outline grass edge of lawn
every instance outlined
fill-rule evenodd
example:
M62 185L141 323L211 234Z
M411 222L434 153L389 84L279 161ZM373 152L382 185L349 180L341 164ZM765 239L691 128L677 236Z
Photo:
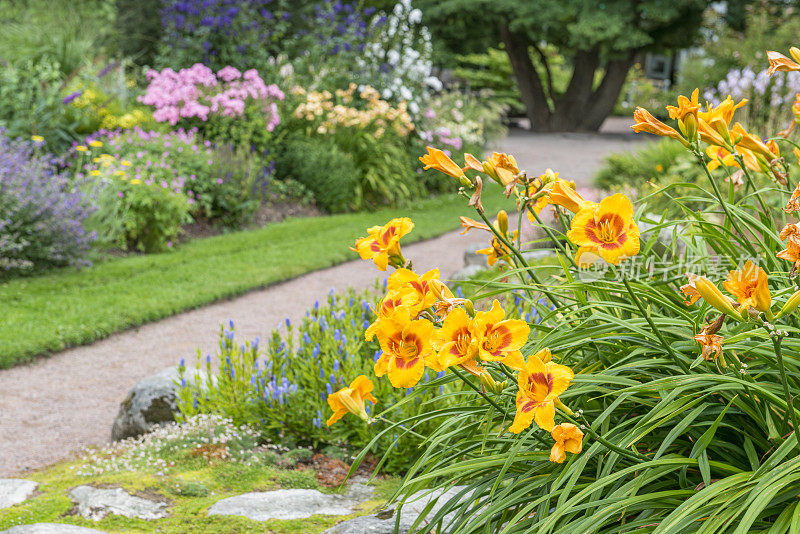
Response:
M337 239L335 249L315 258L303 258L301 265L276 266L268 276L260 272L256 277L200 294L180 295L177 301L159 301L155 307L132 313L107 314L101 323L75 325L65 318L60 320L47 317L47 307L59 304L58 299L77 298L69 292L84 289L97 292L97 287L87 288L86 282L106 271L109 278L119 279L118 271L130 276L138 267L157 264L167 270L183 262L181 254L196 261L202 259L208 247L216 245L225 252L221 257L244 257L254 251L246 243L259 235L280 233L282 228L325 225L328 221L345 223L345 230L333 224L326 225L332 232L347 233L349 239L365 234L367 225L382 224L395 216L409 216L421 223L402 242L408 244L434 238L458 227L458 215L467 211L464 200L449 193L421 201L409 208L386 208L378 211L287 220L255 230L245 230L188 242L177 251L157 255L131 256L110 259L89 268L80 269L62 269L36 277L12 279L0 285L0 302L11 303L10 320L0 317L0 369L31 362L62 350L95 342L115 334L208 305L236 298L314 271L325 269L359 258L346 249L353 241ZM35 297L24 294L28 285L47 290L51 285L62 292L38 296L45 299L45 306L36 306ZM24 336L39 320L53 323L52 331L44 335L40 332ZM167 290L166 300L186 290L188 283L173 287L166 284L158 289ZM499 195L491 195L490 204L499 204ZM122 299L127 296L120 291L113 298ZM59 287L58 282L70 281L64 287ZM67 316L67 309L56 310ZM23 320L14 322L14 318L21 315ZM242 247L235 246L237 240L243 243Z

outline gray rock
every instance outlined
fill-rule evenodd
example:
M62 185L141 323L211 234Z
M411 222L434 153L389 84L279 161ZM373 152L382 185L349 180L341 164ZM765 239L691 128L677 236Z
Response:
M21 479L0 479L0 509L9 507L23 502L29 498L33 493L38 485L38 483L32 481Z
M395 534L407 534L415 522L431 501L436 501L425 517L431 517L437 512L451 499L463 491L464 486L455 486L446 491L438 490L431 492L423 490L412 494L406 501L399 512L400 516L399 529L395 531L396 518L390 511L368 516L364 516L345 521L326 530L322 534ZM443 523L445 527L455 518L455 512L445 516Z
M488 269L485 265L480 265L472 264L468 265L452 274L449 278L449 280L454 281L460 281L469 280L473 278L480 273Z
M119 488L115 489L99 489L89 486L79 486L70 491L70 496L77 505L77 513L88 519L98 521L111 514L148 520L164 518L167 514L167 504L163 502L156 502L131 495Z
M37 524L21 525L13 527L4 531L0 534L106 534L98 530L73 525L49 523L35 523Z
M346 495L336 495L324 494L316 490L304 489L287 489L264 492L253 492L221 500L210 507L208 515L224 515L243 516L256 521L264 521L272 519L284 520L306 518L315 515L350 515L356 505L369 499L375 489L359 483L352 483Z
M528 262L533 262L541 260L547 257L554 257L556 252L552 249L546 248L541 249L524 251L522 254L523 258Z
M175 415L178 411L177 404L177 394L179 378L178 367L170 367L150 377L140 380L131 390L125 400L121 403L119 412L114 421L112 429L112 439L117 440L138 436L151 430L155 427L175 421ZM187 380L203 380L206 374L202 371L187 369L185 373Z
M477 254L476 251L487 248L489 246L490 240L479 242L473 242L466 246L463 257L465 266L477 265L486 268L487 264L487 256L482 254Z

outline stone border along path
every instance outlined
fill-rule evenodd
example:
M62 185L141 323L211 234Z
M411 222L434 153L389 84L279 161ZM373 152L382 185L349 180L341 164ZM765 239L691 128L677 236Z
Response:
M214 352L220 323L233 319L238 336L253 338L259 335L263 338L287 317L298 321L317 299L323 299L331 288L366 287L375 280L377 270L371 262L357 260L315 272L225 301L123 332L90 345L70 349L27 365L0 371L0 477L8 477L28 470L40 468L71 456L72 452L87 446L108 443L114 418L129 389L139 380L176 364L184 357L191 363L199 346L204 353ZM520 167L536 174L550 167L583 186L589 185L592 173L605 155L615 151L634 149L643 138L627 134L534 134L514 130L497 148L516 155ZM462 267L462 250L475 238L451 232L437 238L403 247L406 256L413 259L416 268L423 271L437 266L445 279ZM611 131L621 133L628 124L613 118Z

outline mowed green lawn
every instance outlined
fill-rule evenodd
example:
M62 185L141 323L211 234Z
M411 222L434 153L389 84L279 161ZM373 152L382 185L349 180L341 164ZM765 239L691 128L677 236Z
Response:
M470 215L465 199L452 194L417 202L413 207L372 212L287 220L258 230L233 233L189 242L172 252L110 259L85 269L63 269L42 276L16 279L0 284L0 368L6 368L44 354L97 340L117 331L168 316L345 261L358 257L347 248L370 226L384 223L394 216L410 216L416 224L414 231L403 239L404 243L432 237L459 226L458 215ZM501 194L491 189L484 202L488 214L500 208Z

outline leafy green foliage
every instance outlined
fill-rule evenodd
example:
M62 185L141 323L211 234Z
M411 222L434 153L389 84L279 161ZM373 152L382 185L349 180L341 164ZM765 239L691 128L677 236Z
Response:
M163 251L172 246L179 234L182 225L190 222L189 205L187 198L155 183L149 185L142 183L118 182L118 193L121 193L120 200L119 213L122 217L122 240L117 243L124 249L133 249L147 253Z
M358 375L371 375L379 352L377 342L364 342L364 331L375 318L374 312L381 284L371 290L329 295L326 303L317 303L297 326L286 320L286 329L275 329L264 346L257 340L242 343L236 339L232 323L221 329L217 358L220 362L219 373L214 373L210 356L205 358L198 352L197 369L206 370L206 380L186 380L178 396L178 405L184 417L190 418L198 414L213 414L232 419L235 424L257 426L265 439L289 447L306 443L317 449L330 445L360 448L369 443L376 430L390 425L383 421L369 427L359 418L349 415L328 428L326 421L331 414L327 401L328 394L345 387ZM412 402L402 402L406 392L396 390L386 381L377 381L374 393L379 403L373 408L368 402L367 413L397 404L388 417L404 419L419 414L421 407L443 391L432 388ZM395 453L383 468L391 472L405 469L419 443L415 436L395 432L372 444L372 452L379 453L392 449ZM435 378L435 373L428 371L423 379L425 383ZM423 424L417 431L428 428Z
M323 139L315 139L311 140L300 137L288 139L276 161L276 172L281 178L295 180L310 190L314 196L317 206L328 212L334 213L347 211L355 205L354 190L356 189L359 172L351 156L340 150L334 142Z
M524 106L520 99L519 90L513 76L513 72L507 54L502 50L495 48L488 48L485 52L468 54L457 56L458 67L453 70L453 75L461 80L472 90L490 89L494 96L493 100L506 105L512 114L520 114L524 112Z

